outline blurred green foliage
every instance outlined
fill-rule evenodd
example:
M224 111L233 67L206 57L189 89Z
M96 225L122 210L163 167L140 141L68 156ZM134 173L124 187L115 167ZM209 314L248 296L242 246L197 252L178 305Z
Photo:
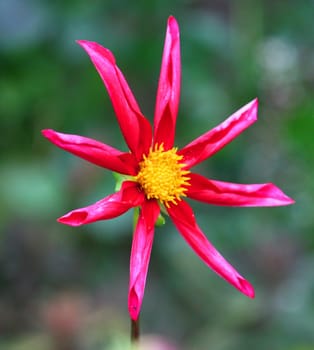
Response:
M169 222L157 229L140 325L144 334L156 334L177 345L177 349L224 350L261 349L314 350L314 238L313 234L314 160L314 50L313 1L210 0L206 1L155 0L151 1L102 0L86 1L11 0L0 2L0 128L1 132L0 165L0 348L8 350L49 349L126 349L129 329L127 308L128 262L131 242L132 213L114 220L77 228L69 228L56 223L55 218L74 208L86 205L113 192L114 180L111 174L59 150L43 139L39 130L47 128L91 137L126 150L107 94L87 55L75 43L76 38L97 41L112 50L145 114L152 119L167 17L172 13L180 23L183 73L181 102L177 132L177 143L179 147L216 125L237 109L257 96L260 102L258 122L224 150L200 166L200 171L209 177L228 181L248 183L273 181L298 202L294 206L281 208L220 208L193 203L200 224L212 242L256 287L256 300L247 299L217 277L195 257Z

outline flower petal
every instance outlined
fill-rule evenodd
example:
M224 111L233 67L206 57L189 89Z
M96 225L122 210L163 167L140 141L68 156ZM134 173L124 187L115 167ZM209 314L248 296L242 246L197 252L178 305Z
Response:
M187 145L177 153L184 156L184 163L187 165L185 169L188 169L203 161L217 152L230 142L253 123L257 120L257 114L258 100L255 99L243 107L218 126L202 135Z
M74 210L58 219L58 222L72 226L78 226L95 222L101 220L107 220L119 216L131 208L140 205L144 200L144 194L140 192L135 182L129 181L125 181L122 185L120 191L116 192L89 206Z
M128 307L131 319L136 320L139 315L143 298L146 281L154 234L154 226L160 211L158 203L155 201L145 201L142 206L136 228L134 234L132 245L130 263L130 281L129 288Z
M191 173L189 174L190 180L190 185L187 191L187 196L193 199L215 205L230 206L279 206L294 204L294 201L283 193L280 189L271 183L259 184L237 184L207 179L199 174Z
M107 49L96 43L83 40L78 40L78 44L84 48L90 57L106 87L113 105L114 110L118 120L122 133L129 148L139 161L141 160L143 153L147 154L152 141L152 132L150 124L147 119L143 116L135 99L123 75L117 66L113 54Z
M154 144L164 144L164 149L167 150L173 147L175 132L176 121L178 110L180 94L181 74L180 44L179 31L178 25L174 17L169 17L165 41L160 75L156 103L154 121Z
M41 132L48 140L60 148L65 150L71 153L92 163L110 170L123 174L132 175L136 175L137 169L137 164L136 160L132 154L122 152L112 147L95 140L88 138L76 135L60 133L50 129L46 129Z
M181 200L177 205L172 205L167 209L169 214L175 225L186 241L201 259L220 276L230 283L244 294L252 298L254 297L254 290L250 283L243 278L221 255L209 241L196 223L194 214L190 206L185 201Z

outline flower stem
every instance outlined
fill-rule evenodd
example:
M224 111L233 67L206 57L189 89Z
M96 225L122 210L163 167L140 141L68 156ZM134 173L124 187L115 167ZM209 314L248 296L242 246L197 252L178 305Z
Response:
M131 319L131 342L134 344L139 342L140 333L139 320L140 319L134 320Z

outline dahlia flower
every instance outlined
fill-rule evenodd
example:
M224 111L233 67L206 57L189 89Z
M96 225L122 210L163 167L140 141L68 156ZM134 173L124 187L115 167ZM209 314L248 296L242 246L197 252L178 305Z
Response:
M272 183L258 184L238 184L208 179L192 170L198 164L215 154L256 121L258 100L254 99L236 112L218 126L200 136L179 150L174 146L175 132L180 93L181 71L179 28L174 17L169 17L166 34L156 101L153 127L142 113L122 73L116 64L115 58L109 50L94 42L79 40L78 44L86 51L97 70L108 92L122 133L130 151L124 152L101 142L86 137L61 133L48 129L42 131L43 135L54 144L62 149L103 168L122 174L122 183L120 189L91 205L71 211L57 220L61 223L72 226L76 226L114 218L135 207L139 207L139 213L135 227L131 251L128 308L132 320L137 320L140 313L153 241L155 225L161 211L168 215L180 234L203 262L237 289L249 297L254 298L254 289L211 244L197 223L192 208L183 198L186 197L213 205L234 206L279 206L291 204L295 202Z

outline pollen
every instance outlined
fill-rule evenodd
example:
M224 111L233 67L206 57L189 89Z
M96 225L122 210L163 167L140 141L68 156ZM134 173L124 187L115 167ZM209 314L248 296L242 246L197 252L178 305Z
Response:
M190 178L188 177L189 171L182 169L186 166L182 162L183 156L177 154L177 148L173 148L164 152L163 144L160 145L155 145L154 148L151 148L147 156L144 155L143 159L139 164L140 169L136 177L136 180L140 185L145 194L148 199L156 199L158 200L167 207L169 207L171 203L176 204L180 201L182 196L186 196L187 187L191 184L189 182Z

